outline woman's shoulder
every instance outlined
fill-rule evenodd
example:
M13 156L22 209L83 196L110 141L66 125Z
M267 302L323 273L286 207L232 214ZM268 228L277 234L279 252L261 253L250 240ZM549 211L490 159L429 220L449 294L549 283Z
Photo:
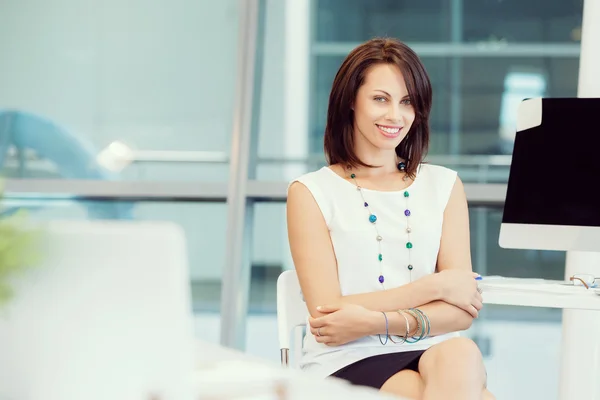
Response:
M427 178L432 179L436 181L445 181L449 180L453 183L456 179L457 175L457 171L443 166L429 163L423 163L419 165L418 176L423 176Z
M335 184L335 179L334 172L325 166L320 169L303 174L291 180L288 185L288 198L291 196L290 189L294 183L298 182L304 186L308 191L304 190L299 190L298 195L307 199L307 196L312 197L320 209L327 224L332 220L333 213L332 199L336 190L332 190L332 184Z
M336 193L341 189L340 185L347 184L341 177L328 166L325 166L320 169L305 173L291 180L288 184L288 195L290 190L290 189L294 183L299 182L309 190L315 197L319 197L323 200L327 198L335 197Z
M453 189L457 180L458 175L456 171L449 168L433 164L423 163L420 167L418 178L424 181L420 183L421 187L425 187L432 197L437 200L442 210L445 209Z
M289 183L290 187L293 183L298 182L302 183L307 186L313 184L320 185L327 184L330 180L332 172L329 167L325 166L317 170L307 172L292 179Z

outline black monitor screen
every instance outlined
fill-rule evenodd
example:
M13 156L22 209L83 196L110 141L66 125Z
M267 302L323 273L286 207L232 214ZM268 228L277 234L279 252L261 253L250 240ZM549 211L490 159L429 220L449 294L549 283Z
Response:
M542 122L540 126L517 132L515 141L502 223L580 226L600 226L600 99L570 98L572 99L542 99Z

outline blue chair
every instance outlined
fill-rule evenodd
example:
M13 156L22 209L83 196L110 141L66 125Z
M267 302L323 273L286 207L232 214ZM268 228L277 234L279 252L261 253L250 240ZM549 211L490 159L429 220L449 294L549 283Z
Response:
M35 151L39 156L52 162L56 166L60 176L67 179L104 180L119 180L119 175L105 169L96 160L96 153L91 145L87 144L54 122L50 120L34 114L22 111L0 109L0 170L4 165L10 145L18 149L20 174L23 178L27 171L27 161L24 156L24 150L29 149ZM87 206L89 217L93 219L131 219L132 204L118 203L108 201L101 205L91 204Z

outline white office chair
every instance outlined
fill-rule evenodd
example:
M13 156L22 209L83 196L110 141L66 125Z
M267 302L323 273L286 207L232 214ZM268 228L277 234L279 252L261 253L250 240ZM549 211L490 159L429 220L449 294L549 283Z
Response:
M292 345L294 345L293 358L293 364L297 365L297 357L302 352L303 330L307 323L308 311L301 290L295 270L289 270L283 272L279 277L277 283L277 307L278 333L281 356L281 362L283 366L290 366L290 340L293 334L294 338Z

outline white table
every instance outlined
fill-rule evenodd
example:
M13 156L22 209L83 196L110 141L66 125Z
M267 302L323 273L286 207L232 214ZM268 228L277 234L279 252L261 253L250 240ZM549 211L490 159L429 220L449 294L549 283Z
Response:
M559 308L565 310L574 310L563 314L563 337L561 353L561 372L558 398L562 400L573 399L600 400L600 338L600 289L586 289L580 286L566 286L554 281L554 289L551 281L545 281L533 279L516 279L512 278L504 280L484 277L480 285L483 290L482 296L485 304L537 307ZM577 330L574 336L572 330Z
M509 278L505 279L488 278L484 278L480 285L483 290L482 296L485 304L491 304L521 306L587 310L600 310L600 290L596 289L586 289L580 286L569 286L561 285L556 281L543 281L545 284L538 284L543 280L531 279L525 279ZM543 289L550 286L553 282L557 287L557 293L550 292Z

